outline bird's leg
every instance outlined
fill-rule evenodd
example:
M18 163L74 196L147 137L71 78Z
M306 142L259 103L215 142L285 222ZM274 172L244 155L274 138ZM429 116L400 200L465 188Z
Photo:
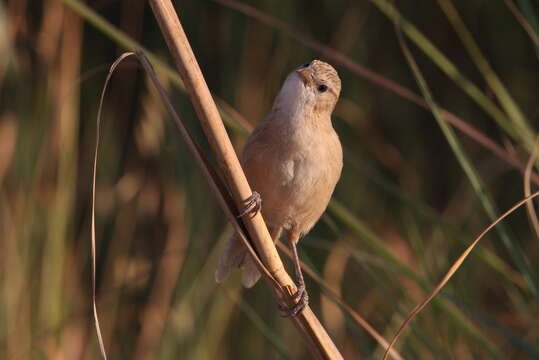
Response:
M253 216L257 214L261 209L262 205L262 200L260 194L255 191L253 191L252 195L247 198L244 202L245 206L241 212L237 217L240 218L248 214L253 214Z
M298 254L297 247L297 242L292 242L293 257L295 270L296 279L297 291L292 297L296 299L302 296L302 294L306 293L306 291L304 279Z
M308 305L309 299L308 293L307 293L299 259L297 248L297 243L299 239L299 234L292 231L289 235L289 240L292 248L293 254L293 258L295 270L295 274L296 278L295 281L297 288L297 292L291 296L293 299L298 300L296 304L291 307L279 306L279 309L284 312L283 317L295 316L304 309L305 306Z

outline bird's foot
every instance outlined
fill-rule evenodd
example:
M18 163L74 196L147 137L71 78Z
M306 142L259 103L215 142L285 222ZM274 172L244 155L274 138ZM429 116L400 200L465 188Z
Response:
M237 217L240 218L248 214L252 214L252 216L256 215L261 209L262 205L262 200L260 194L255 191L253 191L252 195L247 198L244 202L245 206L242 211Z
M294 317L299 313L308 305L309 301L309 296L307 292L304 284L297 284L297 289L296 293L292 294L291 298L298 301L292 306L278 305L279 310L282 311L281 317L287 318L288 317Z

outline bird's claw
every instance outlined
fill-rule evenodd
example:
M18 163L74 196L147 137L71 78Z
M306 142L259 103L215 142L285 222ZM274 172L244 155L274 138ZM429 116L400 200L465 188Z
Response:
M299 313L308 305L309 301L309 296L305 288L305 284L298 284L296 293L295 293L290 297L295 300L299 299L295 304L289 307L289 306L279 304L278 307L280 311L282 311L281 317L287 318L288 317L294 317Z
M303 283L298 283L296 284L297 288L297 291L291 297L295 300L302 297L303 294L307 292L306 291L305 284Z
M262 205L262 200L260 194L255 191L253 191L252 195L247 198L244 202L245 206L242 211L237 217L240 218L248 214L253 214L253 216L257 214L261 209Z

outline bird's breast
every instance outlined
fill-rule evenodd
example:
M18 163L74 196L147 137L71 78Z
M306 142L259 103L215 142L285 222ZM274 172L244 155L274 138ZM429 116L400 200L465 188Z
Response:
M280 183L284 186L291 186L297 191L309 191L313 187L327 179L339 175L342 165L342 148L335 133L325 136L313 137L299 141L283 146L279 167L279 172L282 178Z

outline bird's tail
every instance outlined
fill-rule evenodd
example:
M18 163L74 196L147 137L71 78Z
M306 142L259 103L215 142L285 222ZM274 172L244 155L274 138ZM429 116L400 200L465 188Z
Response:
M249 288L255 285L261 275L251 257L247 252L247 250L238 238L237 235L233 235L226 243L220 258L219 264L215 273L215 279L217 283L221 283L229 274L234 269L239 267L242 271L242 282L244 287Z

